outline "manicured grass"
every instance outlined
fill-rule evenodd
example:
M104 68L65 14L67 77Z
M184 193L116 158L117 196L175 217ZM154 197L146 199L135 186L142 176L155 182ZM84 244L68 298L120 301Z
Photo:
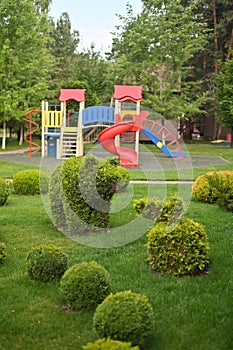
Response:
M6 143L6 148L4 149L0 148L0 152L7 152L15 150L19 150L22 149L27 148L29 147L29 143L24 141L22 145L19 145L19 141L18 141L14 138L15 139L11 140L7 138ZM2 142L1 138L0 141L1 142Z
M155 172L153 171L149 171L143 172L139 170L130 170L131 180L163 180L178 181L193 180L197 178L199 176L203 174L211 171L226 170L233 170L233 162L229 162L229 164L218 165L201 167L196 168L194 167L193 166L192 171L184 169L184 170L178 172L177 170L167 170Z
M19 163L6 161L4 160L0 160L0 177L7 178L9 179L14 177L14 175L18 172L28 169L28 170L30 169L35 170L33 169L38 169L38 165Z
M6 143L6 147L4 151L2 148L0 148L0 152L7 152L17 150L26 149L24 148L29 148L29 143L25 141L23 141L22 145L19 145L19 141L17 141L14 137L11 141L8 137ZM36 144L41 144L41 140L37 137L33 137L33 142L38 143ZM1 138L0 141L2 142Z
M0 311L1 315L0 328L0 348L4 350L15 349L78 350L89 341L96 339L92 326L93 312L71 312L63 308L65 302L58 285L34 283L28 279L26 268L26 255L33 246L43 243L52 243L62 248L69 258L69 266L79 262L94 260L101 264L109 271L111 278L111 291L131 290L146 295L153 307L156 321L156 325L153 336L144 349L149 350L226 350L232 348L232 317L233 257L232 214L220 210L217 206L191 201L187 215L191 218L202 223L205 227L209 237L211 266L208 274L197 277L186 277L160 276L152 273L146 261L147 255L146 234L130 244L116 248L102 249L85 246L72 241L54 228L44 209L40 196L22 196L11 194L6 205L0 208L1 213L0 240L7 245L7 259L0 269ZM130 202L126 208L118 214L113 214L111 224L116 227L128 222L129 218L136 217ZM138 185L133 187L133 197L138 198L148 194L148 185ZM161 191L159 185L150 190L152 195L159 195ZM167 192L172 193L177 192L177 186L167 186Z

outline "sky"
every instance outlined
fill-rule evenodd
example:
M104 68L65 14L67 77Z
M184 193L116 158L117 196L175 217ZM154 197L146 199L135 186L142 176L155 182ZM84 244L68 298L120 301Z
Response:
M134 14L141 13L142 4L141 0L54 0L51 9L50 14L56 21L63 12L68 12L71 22L72 30L78 30L80 35L80 40L79 49L83 49L90 48L90 46L94 41L96 50L105 52L110 50L112 36L110 33L115 30L115 25L120 24L116 14L126 15L126 4L130 3L132 6Z

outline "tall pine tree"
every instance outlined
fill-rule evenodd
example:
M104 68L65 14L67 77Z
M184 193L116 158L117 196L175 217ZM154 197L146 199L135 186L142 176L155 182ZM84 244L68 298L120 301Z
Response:
M56 97L60 88L66 86L68 81L70 80L75 72L75 63L77 51L79 40L79 32L76 30L72 31L70 19L68 13L64 12L57 21L56 24L52 19L51 24L51 30L50 34L51 38L50 47L51 53L55 60L55 65L54 70L52 74L51 81L51 90L54 90Z

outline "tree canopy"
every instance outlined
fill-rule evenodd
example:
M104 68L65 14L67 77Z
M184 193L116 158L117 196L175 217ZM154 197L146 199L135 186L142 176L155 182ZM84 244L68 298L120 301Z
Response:
M52 60L47 48L48 41L46 16L43 12L39 13L32 0L22 0L19 2L15 0L8 1L2 0L0 4L0 86L1 93L0 98L0 115L4 125L8 121L13 118L18 120L23 112L29 108L36 108L39 102L46 94L48 87L48 82L47 78L50 70ZM5 147L3 138L3 148Z
M0 122L5 128L9 120L21 120L21 114L31 108L39 108L42 99L56 103L60 88L85 88L87 92L87 105L110 103L114 84L143 85L143 105L155 110L167 118L182 118L186 120L194 116L216 116L218 104L221 111L216 119L224 125L229 126L225 119L223 124L223 109L230 108L230 98L217 92L225 74L228 74L233 43L233 9L231 0L214 0L207 2L203 0L142 0L142 11L135 16L132 6L127 2L126 15L118 14L119 24L114 30L111 52L104 56L92 45L87 49L79 49L80 42L79 31L72 29L69 13L63 12L56 21L48 14L53 0L0 0ZM228 63L218 71L219 63L228 59ZM219 75L219 81L212 78ZM217 91L214 84L218 84Z
M143 85L145 103L150 107L156 110L168 118L172 118L184 115L192 115L200 111L200 107L202 103L206 98L206 94L200 89L201 79L192 79L194 74L194 68L190 62L197 51L201 52L207 42L207 38L208 32L202 14L196 12L197 8L196 2L191 2L184 7L181 1L173 0L165 1L156 0L152 1L143 1L143 9L141 14L135 17L129 4L126 17L120 16L123 24L117 28L113 42L111 58L121 65L123 61L126 69L120 73L124 75L124 80L130 80Z

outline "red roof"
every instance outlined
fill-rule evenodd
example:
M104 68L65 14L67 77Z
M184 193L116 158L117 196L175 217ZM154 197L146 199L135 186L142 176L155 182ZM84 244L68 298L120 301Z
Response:
M86 100L85 93L86 90L84 89L60 89L60 92L59 101L66 102L70 102L68 101L74 100L78 102L82 102Z
M142 100L142 86L130 86L118 85L114 85L114 92L113 96L115 99L121 101L119 102L131 101L135 103Z

